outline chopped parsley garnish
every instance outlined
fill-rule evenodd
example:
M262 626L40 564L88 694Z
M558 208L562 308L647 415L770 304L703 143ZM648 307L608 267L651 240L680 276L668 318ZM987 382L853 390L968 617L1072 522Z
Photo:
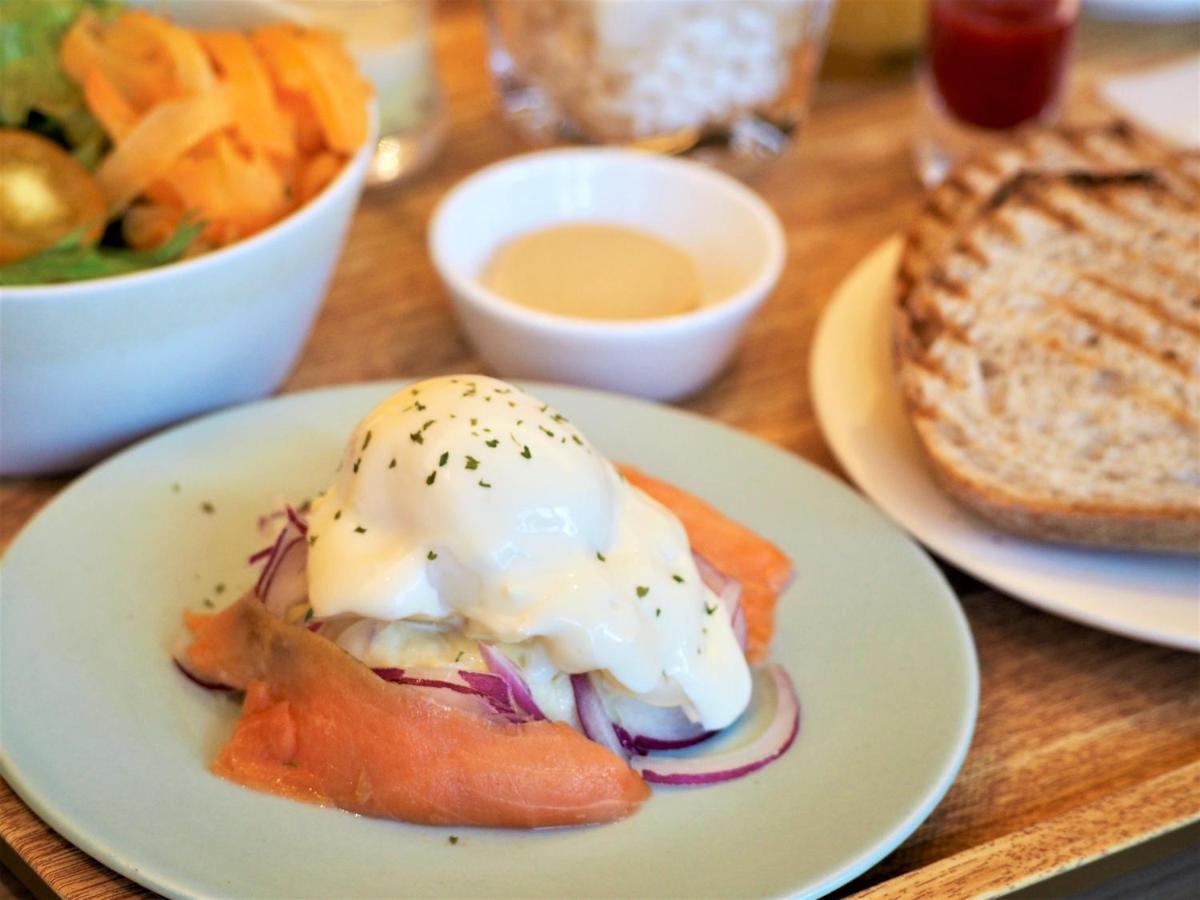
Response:
M465 468L469 470L474 470L478 468L480 463L477 459L467 454L466 459Z
M427 552L427 559L432 561L437 559L438 555L435 551L431 550Z
M202 602L205 607L210 609L214 607L213 601L209 598L205 597Z
M478 425L478 419L473 417L469 420L471 426L473 426L473 427Z
M417 411L424 411L427 407L421 401L416 401L414 405Z
M215 511L215 506L211 502L205 501L201 503L201 510L206 514L213 514Z
M361 450L364 451L366 450L370 443L372 438L372 431L368 430L365 435Z
M219 595L225 591L225 583L217 583L214 588L214 592Z
M719 607L715 605L709 606L706 602L704 607L706 614L710 616L713 615L718 608Z
M528 445L524 445L520 455L526 459L531 459L532 455L530 449Z
M492 398L491 396L486 396L483 398L485 402L491 402Z
M308 537L308 543L310 546L314 545L317 541L319 535L313 534Z
M677 574L672 575L673 580L679 583L683 583L684 581L683 577Z
M464 655L465 651L460 650L456 656L455 661L455 663L459 662L462 658Z
M356 474L359 470L361 463L361 456L355 460L352 466L352 472Z
M418 444L424 444L424 439L423 435L421 431L417 431L410 434L410 440Z
M555 436L553 431L539 424L539 429L548 436L552 438Z
M361 534L366 533L367 529L360 525L355 527L354 532Z
M661 617L661 612L662 612L661 608L656 608L655 612L655 616L657 617Z
M447 463L449 459L449 452L443 452L439 458L438 467L444 467Z
M341 518L342 514L342 509L341 511L340 509L335 512L334 516L334 520L338 520Z
M596 552L596 558L602 562L606 562L606 558L604 554L600 552Z
M650 588L647 586L637 586L636 591L638 598L643 598L650 592Z
M393 469L395 468L397 464L397 460L393 457L390 462L388 467L389 469Z
M572 434L572 440L578 445L583 447L583 442L578 435Z
M485 488L490 488L492 487L491 483L485 481L481 479L478 483L480 487Z
M429 486L433 485L436 479L437 471L435 468L429 475L426 480L426 484Z
M552 420L558 423L565 423L569 421L561 414L556 413L552 416Z
M422 433L423 432L429 429L436 421L436 419L432 419L424 422L421 428Z
M458 836L453 834L448 836L448 840L451 845L456 845L459 840Z
M306 611L304 617L304 621L306 622L310 621L313 617L314 613L314 609L310 606Z
M498 439L493 438L484 442L489 448L493 448L497 447L499 443Z

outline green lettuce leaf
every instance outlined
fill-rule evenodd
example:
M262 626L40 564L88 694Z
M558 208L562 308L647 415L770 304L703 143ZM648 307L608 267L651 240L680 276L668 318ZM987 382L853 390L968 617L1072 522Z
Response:
M0 266L0 287L43 285L115 276L160 266L180 259L203 227L201 222L183 222L169 240L157 247L142 251L82 245L80 233L69 235L54 245L34 255Z
M106 134L87 109L80 90L58 64L58 48L63 36L76 16L87 7L107 15L117 5L111 0L0 0L0 126L17 128L30 127L50 136L63 139L84 166L94 167L106 144Z

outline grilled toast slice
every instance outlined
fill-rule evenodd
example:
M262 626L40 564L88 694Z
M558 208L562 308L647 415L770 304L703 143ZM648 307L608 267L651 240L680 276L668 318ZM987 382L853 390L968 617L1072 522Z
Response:
M896 355L902 392L920 442L941 485L958 500L1003 528L1039 539L1144 549L1200 551L1200 177L1200 156L1168 158L1152 169L1010 174L966 219L962 219L897 306Z
M899 292L902 299L929 271L951 244L958 229L973 219L1003 184L1020 171L1124 171L1155 166L1169 158L1171 152L1125 122L1116 121L1107 124L1069 129L1032 128L1019 132L1011 142L994 151L985 152L965 161L950 172L947 178L929 192L921 212L906 236L899 272Z

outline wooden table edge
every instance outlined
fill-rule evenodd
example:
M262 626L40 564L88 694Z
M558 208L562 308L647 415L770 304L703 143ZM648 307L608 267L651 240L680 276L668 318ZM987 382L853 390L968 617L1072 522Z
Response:
M946 900L995 897L1035 884L1200 820L1200 760L1070 811L1064 814L963 851L855 894L856 900L937 896Z
M994 897L1026 887L1200 821L1200 760L1125 790L1077 808L1065 814L977 846L854 895L859 900L936 896L948 899ZM73 870L78 863L90 866L94 879L116 878L115 890L125 879L85 853L39 819L13 791L13 797L23 810L44 832L22 841L13 829L0 828L6 851L0 851L0 861L11 851L47 888L61 895L78 883L78 871L64 883L55 874ZM53 842L50 853L44 845L39 860L21 852L20 846ZM27 884L37 894L37 885Z

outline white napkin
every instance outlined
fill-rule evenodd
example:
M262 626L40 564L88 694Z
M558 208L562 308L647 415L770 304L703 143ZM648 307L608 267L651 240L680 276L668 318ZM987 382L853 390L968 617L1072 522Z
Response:
M1167 65L1111 77L1101 82L1099 89L1102 98L1124 116L1169 140L1189 148L1200 149L1200 54Z

